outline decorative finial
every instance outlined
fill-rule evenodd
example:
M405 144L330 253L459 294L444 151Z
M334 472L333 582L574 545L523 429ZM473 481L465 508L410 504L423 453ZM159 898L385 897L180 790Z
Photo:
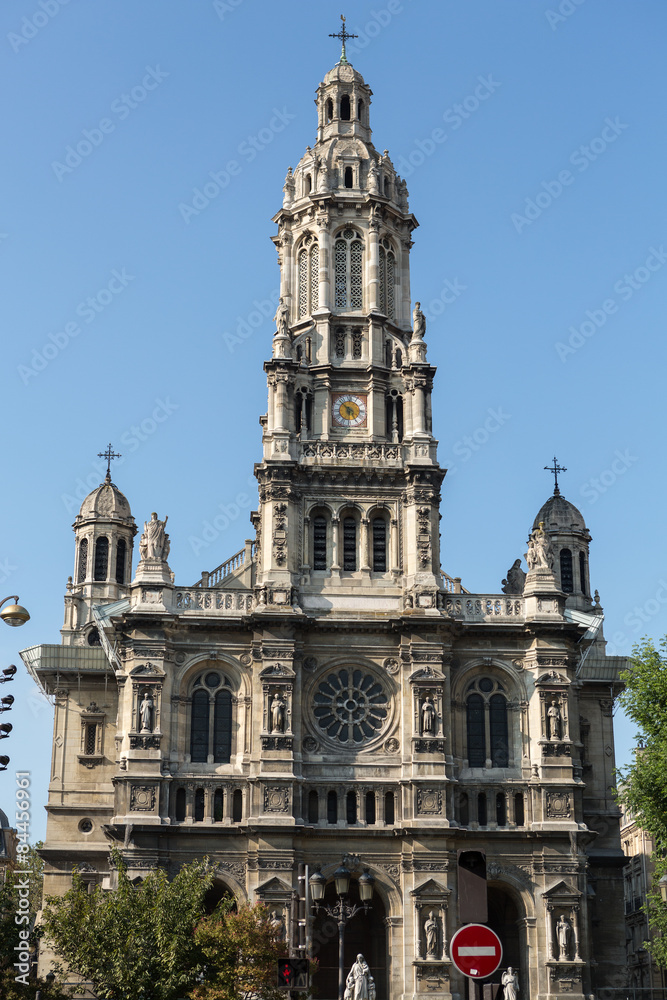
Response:
M105 481L105 483L110 483L111 481L110 465L112 460L118 458L122 457L120 453L114 453L110 442L107 449L104 453L98 453L98 457L101 457L107 460L107 471Z
M346 29L346 19L344 15L341 15L342 27L340 32L336 34L330 34L329 37L337 38L341 40L342 44L342 50L339 62L340 64L349 65L346 55L346 40L352 38L357 38L358 35L348 33Z
M545 466L544 469L553 473L555 479L554 492L554 496L560 495L560 492L558 484L558 473L567 471L568 470L564 467L559 466L555 455L553 461L553 466Z

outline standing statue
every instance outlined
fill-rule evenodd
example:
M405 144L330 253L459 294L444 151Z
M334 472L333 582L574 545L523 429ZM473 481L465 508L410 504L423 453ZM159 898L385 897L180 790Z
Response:
M526 575L521 567L521 560L517 558L507 573L507 578L502 581L502 592L508 595L519 595L523 594Z
M559 961L567 961L569 957L569 947L572 930L570 922L567 917L562 914L556 925L556 933L559 951Z
M326 193L329 189L328 174L328 170L325 159L319 155L316 160L317 173L317 189L319 193Z
M371 159L368 172L368 185L369 193L379 195L379 173L377 165L374 159Z
M512 967L509 967L503 974L501 979L501 983L504 989L504 1000L517 1000L517 994L519 991L518 975L514 972Z
M356 960L347 976L344 1000L375 1000L376 996L376 990L374 980L370 972L369 967L362 954L358 954Z
M416 301L413 313L413 329L412 340L423 340L426 327L426 319L420 307L420 302Z
M271 703L271 731L284 732L285 716L285 703L279 692L276 692Z
M543 529L543 522L540 522L538 528L533 531L529 538L528 551L525 555L529 570L539 569L545 569L552 572L553 568L554 559L550 541Z
M438 922L434 915L433 911L429 911L429 916L424 926L426 942L426 951L427 957L438 957Z
M283 207L289 207L294 199L295 189L295 181L291 165L288 170L283 188L284 194Z
M556 700L552 700L550 707L548 709L547 714L549 725L549 738L552 740L557 740L561 738L561 730L562 718L560 709Z
M435 724L436 710L431 695L427 694L422 705L422 734L432 735L435 730Z
M408 197L407 184L405 180L399 179L397 182L397 200L400 208L406 212L408 209Z
M279 943L283 943L286 939L286 930L284 916L277 910L273 910L270 915L269 922L271 927L275 932L276 939Z
M157 512L152 512L150 521L144 523L144 530L140 539L140 554L142 559L165 561L170 551L170 540L165 531L168 515L163 522L158 519Z
M280 297L277 311L274 318L274 321L276 325L276 333L280 338L289 337L289 309L285 302L284 298Z
M141 732L152 732L152 722L153 706L154 704L150 692L146 691L144 695L143 699L140 705L139 711L141 723Z

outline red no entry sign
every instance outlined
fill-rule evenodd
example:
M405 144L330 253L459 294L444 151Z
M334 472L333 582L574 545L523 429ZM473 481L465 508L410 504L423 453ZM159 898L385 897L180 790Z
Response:
M451 939L450 948L450 957L455 966L466 976L476 979L483 979L494 973L501 964L502 956L502 944L496 933L487 926L479 924L469 924L458 930Z

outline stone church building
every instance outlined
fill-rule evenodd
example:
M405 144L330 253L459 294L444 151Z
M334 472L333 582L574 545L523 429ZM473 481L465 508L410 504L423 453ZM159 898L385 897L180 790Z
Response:
M371 910L354 916L346 930L345 969L363 952L376 982L378 1000L465 997L467 984L450 960L449 941L460 925L459 852L479 851L485 854L489 923L504 943L503 967L518 969L522 1000L565 994L579 1000L623 983L625 958L619 813L610 790L614 782L612 705L624 659L605 655L600 604L590 596L588 529L580 512L555 489L538 513L526 511L528 575L515 563L498 593L474 593L441 569L440 530L442 482L431 397L436 370L427 360L426 321L410 294L410 251L417 222L388 152L378 153L370 135L371 90L344 52L317 89L317 142L286 175L282 205L274 218L282 296L267 362L268 405L262 426L258 510L251 515L253 536L237 554L187 587L171 574L165 521L147 513L133 572L134 521L129 502L110 476L84 500L74 523L74 572L67 585L62 643L34 646L21 654L31 675L56 704L46 844L46 893L64 893L76 864L90 880L110 887L109 845L121 847L134 879L157 865L172 871L193 858L209 855L217 873L211 904L228 891L241 900L265 900L285 928L293 954L312 953L320 962L315 987L323 1000L337 997L338 939L325 914L312 918L303 890L318 865L327 883L325 901L336 901L332 875L345 856L354 900L365 868L375 880Z

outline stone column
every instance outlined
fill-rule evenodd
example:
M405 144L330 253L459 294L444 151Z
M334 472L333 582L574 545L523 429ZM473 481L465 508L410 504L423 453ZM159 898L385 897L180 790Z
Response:
M339 525L340 521L338 516L334 516L331 521L332 537L332 546L331 550L332 554L331 563L331 568L332 572L340 572L340 566L338 560L338 558Z
M391 569L392 574L396 575L400 575L399 556L399 523L397 518L392 518L390 524L390 539L392 564Z
M378 292L379 278L379 246L378 223L373 220L370 225L369 234L369 250L368 275L368 307L369 311L377 311L379 298Z
M287 376L279 372L276 377L275 423L275 430L284 431L288 429L287 418L287 400L288 396L287 389Z
M302 573L310 573L309 555L311 528L310 524L311 520L309 515L305 515L303 521L304 526L303 530L302 551Z
M320 226L318 235L319 237L319 278L318 309L331 309L330 282L329 275L330 271L331 255L331 237L327 227L328 222L328 218L325 216L318 219Z
M369 521L367 517L362 517L360 524L360 570L366 573L370 573L369 556Z

